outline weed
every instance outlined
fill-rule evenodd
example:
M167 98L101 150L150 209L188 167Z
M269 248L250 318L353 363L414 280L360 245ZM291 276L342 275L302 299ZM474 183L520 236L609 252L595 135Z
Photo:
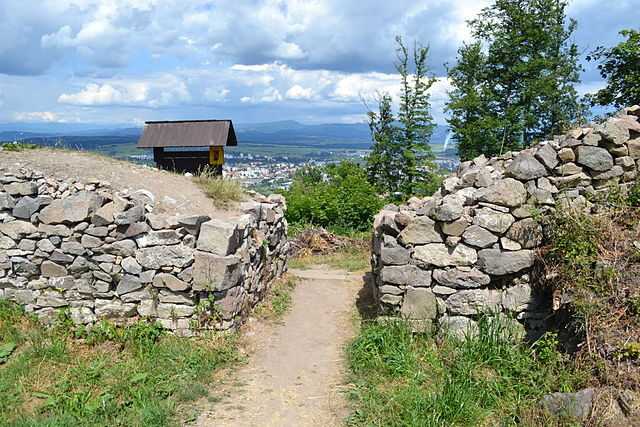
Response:
M278 280L268 292L256 308L254 313L259 318L277 321L281 319L291 308L292 302L291 292L295 289L296 283L296 279L288 276L287 278Z
M289 267L295 269L304 268L310 265L326 263L336 268L346 270L351 272L368 270L370 266L369 260L370 256L369 250L354 246L347 246L334 253L326 255L310 255L299 257L289 259L288 263Z
M360 334L351 344L348 350L348 358L352 372L350 398L354 405L354 411L346 421L350 425L393 426L488 425L527 424L548 424L548 417L539 410L536 403L542 395L551 391L575 389L581 385L582 377L572 372L570 362L555 349L553 336L533 347L516 340L508 319L487 314L478 320L478 334L463 341L453 336L447 337L437 344L431 334L413 334L406 323L396 320L390 322L368 321L363 324Z
M212 199L215 205L221 207L227 207L230 203L240 201L244 194L240 181L233 179L224 178L216 175L214 170L209 167L205 167L198 172L194 179L197 184L202 188L206 196Z
M198 317L198 323L197 327L199 328L211 325L218 323L221 319L221 312L220 308L216 305L215 298L214 294L208 294L206 298L202 298L196 306L195 308L195 312Z
M635 342L631 343L625 343L619 353L619 357L623 358L640 359L640 342Z

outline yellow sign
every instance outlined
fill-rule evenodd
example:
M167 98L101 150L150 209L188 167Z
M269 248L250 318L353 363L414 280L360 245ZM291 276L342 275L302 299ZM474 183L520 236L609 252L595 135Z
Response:
M209 164L214 165L220 165L224 164L224 151L222 146L216 146L214 147L210 147L209 152Z

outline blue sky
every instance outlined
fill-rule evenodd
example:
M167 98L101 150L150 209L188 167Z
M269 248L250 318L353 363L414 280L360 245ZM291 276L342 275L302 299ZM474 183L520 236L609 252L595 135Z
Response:
M1 0L0 11L0 122L51 122L140 124L146 120L230 118L239 124L290 119L308 123L365 121L363 99L370 99L377 91L398 92L398 78L393 69L395 35L401 35L407 43L417 40L430 46L430 64L438 80L432 89L433 116L438 123L444 124L443 108L448 84L442 63L454 61L456 50L470 35L464 20L473 18L491 0L258 0ZM580 23L573 37L585 55L598 45L612 46L620 42L619 30L639 27L640 0L573 0L566 13ZM579 92L592 92L603 85L593 63L586 63Z

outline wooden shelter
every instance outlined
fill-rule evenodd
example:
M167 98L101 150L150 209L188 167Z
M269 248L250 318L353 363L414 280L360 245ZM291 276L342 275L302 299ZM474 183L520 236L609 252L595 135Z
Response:
M136 148L154 148L154 160L158 168L173 170L180 172L190 172L194 173L208 165L221 175L224 161L224 146L237 146L236 136L231 120L187 120L183 121L145 121L145 127Z

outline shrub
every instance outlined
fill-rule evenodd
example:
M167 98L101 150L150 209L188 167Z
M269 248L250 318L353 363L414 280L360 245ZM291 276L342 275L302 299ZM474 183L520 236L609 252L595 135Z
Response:
M373 217L383 204L375 189L367 180L365 171L354 162L344 161L339 164L332 164L322 168L310 166L303 168L294 174L292 187L284 194L287 200L286 218L294 224L299 223L307 223L317 226L321 226L342 234L354 230L364 230L369 228Z

